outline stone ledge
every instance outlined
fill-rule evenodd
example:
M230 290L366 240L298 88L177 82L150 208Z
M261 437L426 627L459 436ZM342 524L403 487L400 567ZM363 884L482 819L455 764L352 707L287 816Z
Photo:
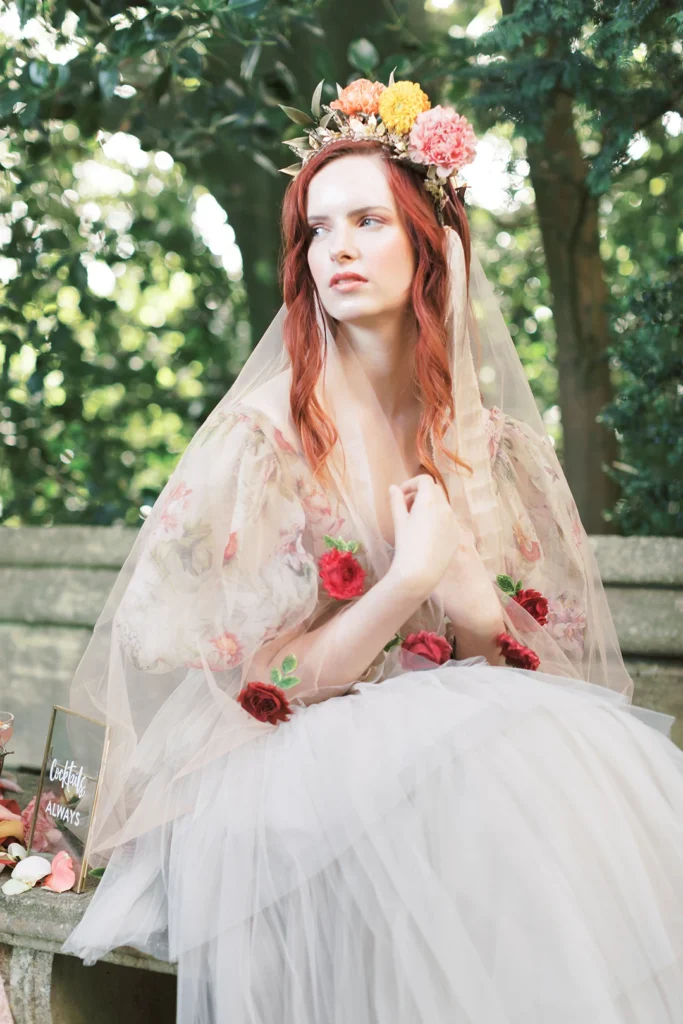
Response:
M602 535L588 537L596 557L604 585L657 585L667 587L683 587L683 538L665 537L644 537L636 536L626 537Z
M119 569L130 552L139 531L133 527L111 526L70 526L28 527L0 528L0 566L64 566ZM683 588L683 538L659 537L627 537L600 535L589 538L597 559L603 581L607 584L650 584Z
M139 969L161 974L177 975L177 964L156 959L131 947L120 947L102 956L98 962L102 962ZM61 953L61 947L63 940L58 941L0 931L0 945L38 951L56 955L73 955ZM71 927L75 927L81 917L76 916Z

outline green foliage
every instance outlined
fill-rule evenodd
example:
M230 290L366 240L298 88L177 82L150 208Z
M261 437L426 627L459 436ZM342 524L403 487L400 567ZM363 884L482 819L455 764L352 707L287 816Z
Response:
M683 256L669 260L667 276L653 276L640 294L623 296L620 304L621 316L615 323L621 333L611 352L620 377L618 398L603 413L604 419L617 431L621 441L621 457L611 470L621 487L622 495L611 516L625 534L645 534L683 536Z
M510 119L530 143L543 141L545 116L557 90L570 95L590 132L592 145L583 153L590 166L587 184L595 194L610 189L613 171L628 160L628 147L635 133L677 105L683 92L683 63L681 59L681 20L671 16L673 8L669 0L642 0L633 3L590 0L509 0L503 3L504 14L489 31L476 40L454 38L448 42L451 58L457 65L452 78L465 80L475 87L472 102L490 123Z
M85 144L71 123L36 137L27 161L20 160L22 137L8 130L0 144L5 171L0 179L5 231L9 238L3 249L5 280L0 311L0 433L0 493L5 524L140 522L140 507L152 504L193 432L226 390L249 349L249 334L242 283L228 279L220 260L211 254L192 222L192 211L205 190L191 188L176 165L162 172L149 157L138 171L105 159L96 144Z

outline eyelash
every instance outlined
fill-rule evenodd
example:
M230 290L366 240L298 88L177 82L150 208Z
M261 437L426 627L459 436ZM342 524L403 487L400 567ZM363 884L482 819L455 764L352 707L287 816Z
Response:
M369 215L362 217L361 224L367 220L375 221L381 223L380 219ZM315 233L318 227L322 227L322 225L317 225L311 228L311 237L316 238L318 237Z

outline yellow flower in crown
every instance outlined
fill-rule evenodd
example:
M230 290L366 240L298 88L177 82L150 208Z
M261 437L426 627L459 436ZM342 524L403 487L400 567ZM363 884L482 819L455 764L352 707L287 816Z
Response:
M388 85L359 78L343 89L337 84L338 99L329 104L322 103L323 80L317 86L311 102L311 114L289 106L279 105L289 118L303 129L304 134L283 141L298 156L298 162L280 169L282 173L296 177L308 160L327 145L337 140L361 141L374 140L386 147L392 159L409 165L419 171L424 180L424 189L433 200L439 222L443 223L443 209L448 199L449 181L458 189L457 177L459 170L475 158L476 138L469 122L452 108L439 105L432 108L429 98L417 83L406 81L395 82L392 70Z
M400 81L391 85L383 91L379 101L379 113L382 120L388 130L402 134L408 134L419 114L430 109L430 100L417 83L406 81Z

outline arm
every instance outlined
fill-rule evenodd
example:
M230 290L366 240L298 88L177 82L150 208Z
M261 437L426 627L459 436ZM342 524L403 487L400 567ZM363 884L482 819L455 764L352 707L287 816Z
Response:
M443 601L445 613L452 623L455 640L456 656L458 660L483 655L491 665L501 665L505 663L495 639L505 628L501 604L496 591L476 550L471 533L463 529L463 541L460 545L456 557L432 595Z
M402 578L398 572L391 570L360 598L321 626L283 645L282 638L278 638L276 652L272 644L265 648L253 659L246 682L259 679L267 682L271 667L279 667L285 655L294 654L298 663L297 674L302 682L286 691L289 700L300 697L304 704L313 704L344 693L359 679L377 655L428 596L417 585Z

